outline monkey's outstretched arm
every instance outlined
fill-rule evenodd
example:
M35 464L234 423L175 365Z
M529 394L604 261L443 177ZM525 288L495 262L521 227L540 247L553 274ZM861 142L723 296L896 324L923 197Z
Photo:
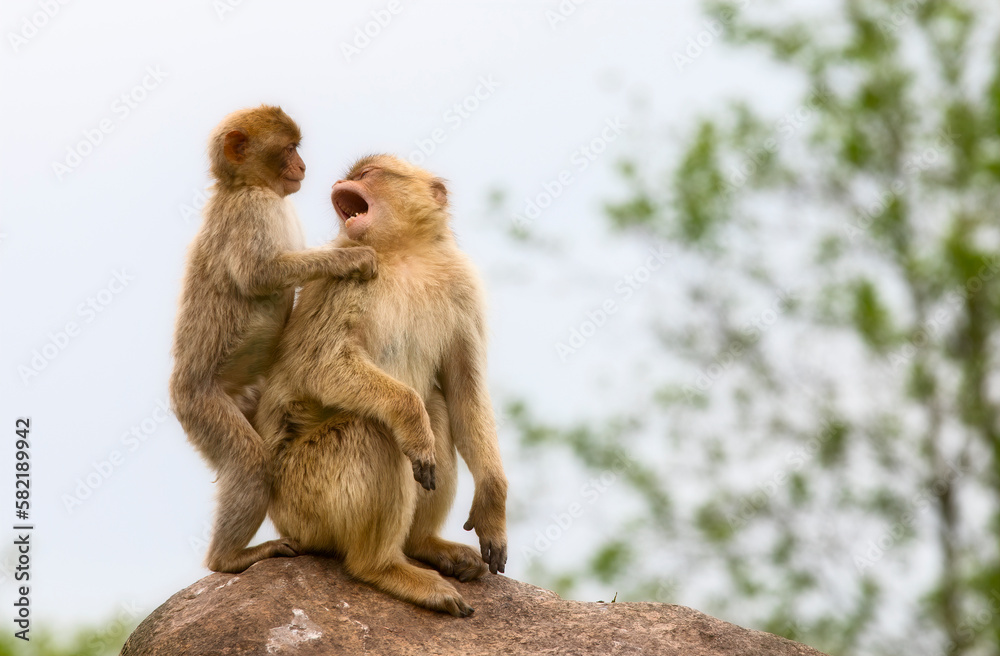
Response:
M415 479L426 489L435 490L435 472L434 439L429 417L422 399L414 389L388 375L373 363L355 345L344 343L315 367L304 372L303 381L307 391L324 405L338 408L383 422L391 429L403 453L411 460Z
M335 248L322 247L299 251L286 251L273 254L259 254L255 257L238 257L230 261L229 270L238 287L249 296L263 296L279 290L302 285L311 280L326 276L345 277L356 274L363 279L370 279L376 274L376 262L374 250L368 247Z
M485 338L479 330L460 333L442 368L442 386L447 403L452 437L457 449L467 464L475 482L475 491L469 518L464 527L467 531L474 528L479 537L483 560L488 563L492 573L504 572L507 553L505 507L507 484L500 455L493 412L486 383L486 367Z

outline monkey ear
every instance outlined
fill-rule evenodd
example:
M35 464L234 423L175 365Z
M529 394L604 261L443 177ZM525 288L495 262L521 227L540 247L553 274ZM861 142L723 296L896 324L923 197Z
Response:
M240 164L244 162L246 157L246 144L249 138L243 130L233 130L225 135L224 144L224 154L227 160L234 164Z
M437 202L442 206L448 205L448 191L445 185L445 181L441 178L433 178L430 184L432 195Z

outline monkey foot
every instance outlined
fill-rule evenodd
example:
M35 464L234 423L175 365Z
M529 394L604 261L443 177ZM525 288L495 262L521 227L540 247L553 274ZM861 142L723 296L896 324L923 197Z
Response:
M451 584L440 579L440 586L435 586L437 590L419 601L419 605L432 610L448 613L456 617L467 617L473 614L474 608L469 605Z
M474 608L467 604L463 598L457 593L452 594L442 595L437 595L427 601L426 606L431 609L442 612L446 612L456 617L468 617L474 613Z
M274 552L271 557L294 557L305 553L296 540L289 538L281 538L281 539L270 541L263 544L268 545L273 545Z
M487 570L487 566L481 558L479 553L469 546L444 540L433 538L420 548L411 550L407 555L430 565L443 575L452 577L464 582L480 578Z
M282 538L275 540L268 541L256 546L243 549L224 555L216 555L209 559L208 566L213 572L240 573L258 561L273 557L293 557L304 553L295 540L288 538Z

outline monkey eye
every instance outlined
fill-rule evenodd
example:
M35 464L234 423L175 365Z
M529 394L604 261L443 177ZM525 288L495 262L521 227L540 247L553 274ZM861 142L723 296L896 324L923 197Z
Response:
M369 168L365 169L358 175L357 179L359 180L363 179L365 175L373 171L374 167L373 168Z

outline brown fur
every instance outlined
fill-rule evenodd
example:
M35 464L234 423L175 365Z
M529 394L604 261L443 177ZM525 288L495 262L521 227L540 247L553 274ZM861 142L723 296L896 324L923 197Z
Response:
M209 143L210 166L217 183L205 209L202 228L190 247L174 340L174 368L170 382L171 404L189 439L218 473L218 512L206 563L214 571L239 572L264 557L296 555L294 542L285 538L246 548L265 518L271 488L265 444L251 425L264 376L270 367L278 340L292 309L295 286L325 276L374 275L374 255L371 249L305 249L301 226L286 195L297 189L306 169L295 149L299 140L298 126L279 108L264 106L232 113L214 130Z
M341 247L357 243L373 246L378 257L379 277L368 282L317 280L304 286L281 341L276 362L258 409L257 425L274 458L274 494L269 514L282 535L297 541L303 551L339 554L353 575L394 596L429 608L465 617L473 610L437 572L469 581L487 570L503 571L506 558L505 504L507 485L499 453L494 419L486 382L486 328L480 282L470 262L458 248L448 224L447 193L441 179L388 155L360 160L333 193L336 207L340 188L348 187L367 196L369 227L352 241L346 224L335 243ZM437 536L455 496L457 448L473 474L477 488L466 529L477 529L482 552ZM433 566L439 572L414 566L406 556Z

